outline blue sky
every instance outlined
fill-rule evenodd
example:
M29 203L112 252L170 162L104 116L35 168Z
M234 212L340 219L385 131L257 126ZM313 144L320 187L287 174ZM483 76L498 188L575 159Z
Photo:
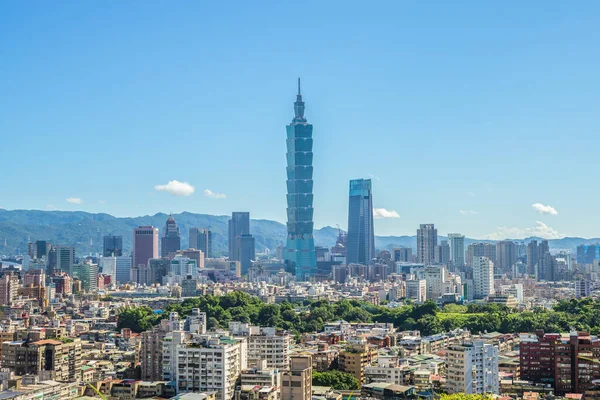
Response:
M301 76L307 116L315 130L315 226L347 224L348 179L373 177L375 207L397 212L401 217L376 220L376 234L413 234L420 223L435 223L440 233L461 232L471 237L600 236L600 213L595 212L600 194L597 184L600 94L600 3L593 1L566 2L552 1L393 1L374 4L347 1L245 2L33 2L5 1L0 3L0 136L3 149L0 207L11 209L39 209L82 210L124 216L186 211L223 215L235 211L251 211L252 217L285 221L285 125L291 121L297 76ZM154 188L174 180L191 184L195 190L190 196L175 196Z

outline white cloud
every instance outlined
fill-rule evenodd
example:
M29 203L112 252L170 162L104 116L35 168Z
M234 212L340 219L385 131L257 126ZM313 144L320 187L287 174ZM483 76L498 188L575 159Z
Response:
M380 179L379 177L373 174L368 174L368 177L375 180L379 181Z
M477 196L476 195L475 192L467 192L468 196L473 197Z
M45 209L50 211L57 210L57 209L54 205L50 204L46 205Z
M394 210L388 210L384 208L374 208L373 210L373 214L375 219L383 219L396 218L400 218L400 215Z
M75 197L71 197L66 199L67 202L73 204L82 204L83 202L84 201L80 198Z
M106 204L106 201L104 200L98 200L98 204L102 205Z
M462 215L474 215L478 214L478 212L473 210L459 210L459 213Z
M546 215L558 215L558 213L556 209L549 205L544 205L540 203L534 203L536 204L532 204L532 208L534 208L538 213Z
M558 239L565 236L544 223L540 221L536 221L535 227L524 228L508 227L498 227L496 232L485 235L485 239L493 240L516 239L522 239L533 236L540 237L546 239Z
M193 194L195 190L193 186L186 182L180 182L176 180L173 180L164 185L156 185L154 190L161 191L165 191L175 196L189 196Z
M226 194L222 193L217 193L212 191L208 189L205 189L203 193L204 193L204 196L215 199L224 199L226 198Z

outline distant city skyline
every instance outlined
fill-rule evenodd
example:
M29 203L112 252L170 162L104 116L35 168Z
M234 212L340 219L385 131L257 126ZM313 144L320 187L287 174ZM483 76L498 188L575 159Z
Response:
M304 93L310 97L310 120L319 129L315 133L314 226L347 226L347 181L356 177L372 178L376 235L411 235L422 222L434 222L441 232L461 232L469 237L498 239L529 237L599 236L600 216L594 211L600 190L589 183L587 171L595 171L599 138L600 81L595 77L600 63L595 41L600 4L585 0L576 7L539 1L502 3L502 7L477 2L428 4L393 2L377 7L354 7L345 3L305 1L302 10L312 18L304 22L301 38L292 46L288 35L273 34L289 30L289 16L297 12L296 5L241 4L231 10L224 4L189 4L181 9L153 3L141 9L128 3L99 9L88 4L40 4L34 9L17 1L0 3L0 42L6 59L0 90L0 117L5 165L15 166L3 176L0 208L82 210L124 217L186 211L225 216L236 210L250 211L255 218L286 222L284 134L280 128L288 122L295 78L302 76ZM198 168L163 162L166 149L203 160ZM49 150L60 146L66 156L58 157ZM574 187L583 193L574 197Z

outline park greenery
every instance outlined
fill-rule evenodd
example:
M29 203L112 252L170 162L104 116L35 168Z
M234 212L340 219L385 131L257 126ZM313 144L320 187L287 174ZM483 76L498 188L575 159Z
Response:
M322 372L312 371L312 386L321 386L330 387L335 390L355 390L360 389L360 382L351 374L336 370Z
M350 322L382 322L393 323L395 327L401 330L419 330L423 336L435 334L459 328L468 329L473 333L492 332L496 331L502 333L531 332L542 329L548 332L568 332L572 330L589 331L593 334L600 334L600 301L589 298L579 300L575 299L559 301L552 309L538 307L528 311L522 311L491 303L448 304L441 308L431 301L420 304L409 303L401 307L390 308L353 300L343 300L332 303L326 300L308 301L293 304L286 301L279 304L266 304L258 298L242 292L233 292L223 296L206 295L188 299L168 305L163 313L156 313L147 306L122 309L119 314L117 329L128 328L135 332L147 331L175 310L183 318L191 314L191 310L196 307L207 314L208 328L227 328L230 321L238 321L263 326L271 326L287 330L297 334L322 331L325 324L332 321L343 320Z

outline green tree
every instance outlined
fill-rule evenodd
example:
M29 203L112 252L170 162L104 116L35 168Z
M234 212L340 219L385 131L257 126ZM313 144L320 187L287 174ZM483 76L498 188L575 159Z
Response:
M356 390L360 388L360 383L353 375L340 371L335 370L331 371L321 372L313 371L312 378L312 382L313 386L323 386L330 387L335 390Z

